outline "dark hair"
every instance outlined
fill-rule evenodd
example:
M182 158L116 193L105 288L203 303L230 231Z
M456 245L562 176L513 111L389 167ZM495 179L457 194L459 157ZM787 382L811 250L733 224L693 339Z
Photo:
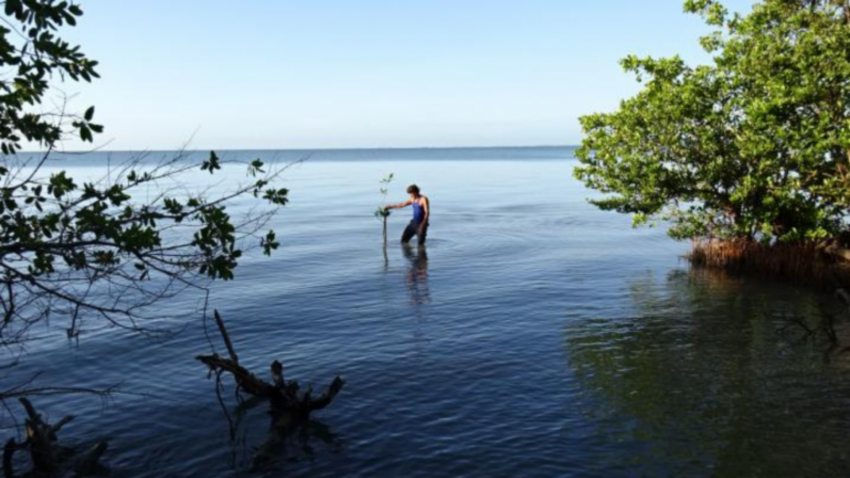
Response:
M407 189L407 193L412 194L419 194L420 192L420 190L418 186L414 184L412 185L410 185Z

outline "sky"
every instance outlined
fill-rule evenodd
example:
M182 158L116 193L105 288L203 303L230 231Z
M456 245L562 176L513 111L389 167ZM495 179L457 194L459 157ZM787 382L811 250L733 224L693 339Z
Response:
M97 138L97 147L113 150L175 149L189 142L192 149L263 149L570 145L581 141L580 115L615 110L620 100L637 92L640 85L621 70L618 60L628 54L667 56L678 54L693 64L709 61L696 40L709 30L699 17L682 13L682 0L299 0L255 0L238 2L218 0L79 0L85 14L76 27L61 33L99 63L102 78L91 85L64 84L63 91L75 95L70 106L81 111L95 104L97 121L105 125L105 132ZM749 11L752 0L728 0L724 3L733 11ZM86 147L72 140L64 145L69 151Z

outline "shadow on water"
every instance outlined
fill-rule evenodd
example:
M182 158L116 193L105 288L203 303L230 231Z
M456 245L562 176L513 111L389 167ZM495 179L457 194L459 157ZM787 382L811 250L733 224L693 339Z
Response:
M426 245L419 245L415 247L408 244L403 244L402 247L403 254L409 263L406 275L406 284L411 296L411 300L413 304L420 305L429 304L431 301L431 296L428 284L428 259Z
M339 453L342 448L341 439L323 422L310 418L305 423L291 424L282 414L271 411L260 420L251 413L259 406L265 405L265 400L252 397L239 403L234 410L230 433L231 439L230 466L235 470L247 470L266 473L278 471L288 462L313 461L318 453L313 445L318 444L333 453ZM265 435L262 440L257 436L263 431Z
M675 270L660 282L650 275L633 280L628 286L633 315L614 317L588 316L576 311L569 316L565 339L569 363L581 385L580 414L593 425L576 439L592 443L608 469L657 476L850 476L850 456L846 449L846 431L850 423L850 387L846 379L847 358L824 362L825 338L814 335L803 341L784 332L791 314L816 324L837 305L828 297L775 284L740 279L703 270Z

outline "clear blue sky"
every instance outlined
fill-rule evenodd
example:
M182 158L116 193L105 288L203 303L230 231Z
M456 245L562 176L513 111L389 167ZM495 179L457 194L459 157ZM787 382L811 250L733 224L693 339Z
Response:
M707 29L698 17L682 14L682 0L382 0L259 0L238 2L218 0L143 1L80 0L86 16L67 36L100 62L102 78L91 86L68 86L68 91L79 93L73 105L96 105L98 120L107 126L101 141L111 140L108 149L174 149L194 134L192 148L238 149L576 144L582 136L576 119L583 114L614 109L620 99L636 92L638 85L620 69L617 60L629 53L662 56L678 53L691 62L707 61L696 41ZM749 11L751 0L728 0L731 10Z

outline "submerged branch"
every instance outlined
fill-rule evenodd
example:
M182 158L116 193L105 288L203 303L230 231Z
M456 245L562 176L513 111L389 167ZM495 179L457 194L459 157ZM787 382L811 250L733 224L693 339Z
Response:
M223 321L218 311L214 311L215 320L227 347L230 358L224 358L215 353L208 355L200 355L195 358L207 366L212 374L219 375L224 372L230 373L236 382L239 390L256 397L260 397L269 400L274 411L288 415L288 424L306 421L313 411L322 409L328 406L342 389L344 382L341 377L337 376L328 387L326 391L317 398L312 398L312 388L308 387L302 394L298 381L292 380L287 381L284 376L284 369L282 364L276 360L271 364L270 368L272 383L259 378L253 373L238 363L237 355Z
M209 355L200 355L195 358L208 367L210 375L216 377L216 393L222 406L220 390L222 374L228 373L232 375L237 385L237 393L244 392L251 396L253 400L268 401L271 407L272 423L268 436L255 455L253 462L255 467L261 466L271 459L279 445L286 443L287 439L299 431L306 433L314 423L309 418L313 411L320 410L330 405L344 385L343 379L337 375L323 394L316 398L312 398L312 386L301 392L299 383L294 380L286 380L283 366L277 359L270 364L271 383L260 378L238 363L238 357L223 320L216 309L213 316L229 353L229 358L223 358L214 352ZM225 413L231 426L231 437L235 434L229 414L225 408Z
M14 478L15 474L14 465L14 455L18 452L28 452L32 466L32 471L27 475L40 476L46 476L53 475L69 465L69 459L73 454L73 450L59 445L57 433L75 417L71 415L64 417L55 424L50 424L38 413L34 405L25 396L18 399L25 410L27 417L24 424L26 440L20 443L13 438L9 439L4 446L2 462L3 471L5 478ZM106 441L99 441L88 451L75 460L71 466L75 471L76 476L88 476L101 472L104 468L100 463L101 458L108 448Z

